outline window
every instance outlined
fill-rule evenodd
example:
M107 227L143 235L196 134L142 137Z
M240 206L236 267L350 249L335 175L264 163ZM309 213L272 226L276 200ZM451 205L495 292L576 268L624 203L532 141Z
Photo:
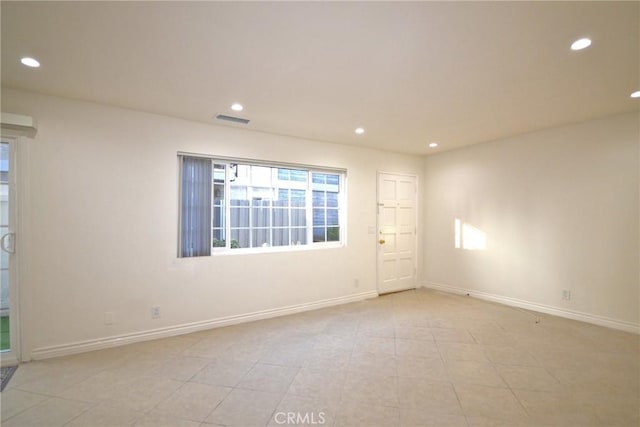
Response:
M302 167L220 160L187 156L180 156L181 174L181 193L179 257L206 256L212 253L243 249L336 244L343 241L341 225L344 172Z

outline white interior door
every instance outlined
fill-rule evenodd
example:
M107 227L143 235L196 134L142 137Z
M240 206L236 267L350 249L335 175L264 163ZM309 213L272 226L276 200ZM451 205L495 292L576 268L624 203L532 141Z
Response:
M416 212L417 198L416 176L407 175L384 173L378 173L378 235L377 268L378 294L386 293L415 288L416 280L417 218Z

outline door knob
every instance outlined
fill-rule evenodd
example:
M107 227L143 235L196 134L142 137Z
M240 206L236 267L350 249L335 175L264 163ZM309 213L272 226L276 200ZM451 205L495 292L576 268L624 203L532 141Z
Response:
M5 252L10 254L14 254L15 252L15 245L14 240L15 234L12 232L11 232L4 234L0 239L0 249Z
M379 242L381 244L385 244L385 240L384 239L380 239Z

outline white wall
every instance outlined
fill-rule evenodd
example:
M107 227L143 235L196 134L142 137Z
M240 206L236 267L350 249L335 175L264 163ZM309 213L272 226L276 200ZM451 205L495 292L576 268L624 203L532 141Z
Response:
M170 327L365 293L375 292L376 234L368 234L368 226L376 226L376 172L380 170L421 174L423 166L420 158L205 124L12 90L2 91L2 111L26 114L38 119L38 133L34 140L23 138L19 148L21 247L20 276L24 360L33 355L54 355L57 345L74 352L73 344ZM177 259L177 155L179 151L347 168L348 184L348 245L343 248L267 254L235 255ZM152 304L161 306L162 317L152 321L150 311ZM115 324L105 325L105 312L115 312Z
M481 296L629 330L637 329L639 321L639 169L640 119L637 112L533 133L430 156L425 160L424 203L424 220L423 285L451 290L468 290ZM461 219L486 233L488 247L483 251L470 251L454 248L454 218ZM571 300L563 300L561 292L571 290Z
M19 143L20 240L20 288L23 359L81 349L107 338L183 325L328 300L375 293L376 235L368 235L368 227L376 225L376 170L418 174L421 183L423 238L418 269L423 284L455 290L465 289L519 303L585 314L584 320L611 320L614 326L638 326L639 288L639 115L631 114L543 131L423 158L228 128L19 91L3 89L2 111L31 115L39 121L36 139L23 138ZM176 258L177 230L177 151L273 160L348 169L348 245L340 249L182 259ZM457 217L487 232L488 246L485 251L466 251L453 248L453 220ZM151 320L150 306L160 305L163 318ZM103 324L106 311L115 312L115 324ZM562 288L572 290L572 300L561 300Z

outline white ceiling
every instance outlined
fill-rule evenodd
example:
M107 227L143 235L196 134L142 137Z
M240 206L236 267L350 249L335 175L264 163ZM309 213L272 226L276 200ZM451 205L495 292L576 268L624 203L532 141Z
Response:
M640 100L628 97L633 90L640 90L640 2L498 2L494 3L400 2L20 2L1 1L2 85L205 122L223 124L213 118L218 112L251 119L249 126L233 125L266 132L364 146L400 152L426 154L572 122L640 109ZM594 45L583 51L570 51L569 45L580 37L591 37ZM43 66L31 70L18 63L21 56L35 56ZM228 107L238 101L246 107L242 113L233 113ZM363 136L353 133L358 125L367 129ZM426 147L433 140L441 143L434 151Z

